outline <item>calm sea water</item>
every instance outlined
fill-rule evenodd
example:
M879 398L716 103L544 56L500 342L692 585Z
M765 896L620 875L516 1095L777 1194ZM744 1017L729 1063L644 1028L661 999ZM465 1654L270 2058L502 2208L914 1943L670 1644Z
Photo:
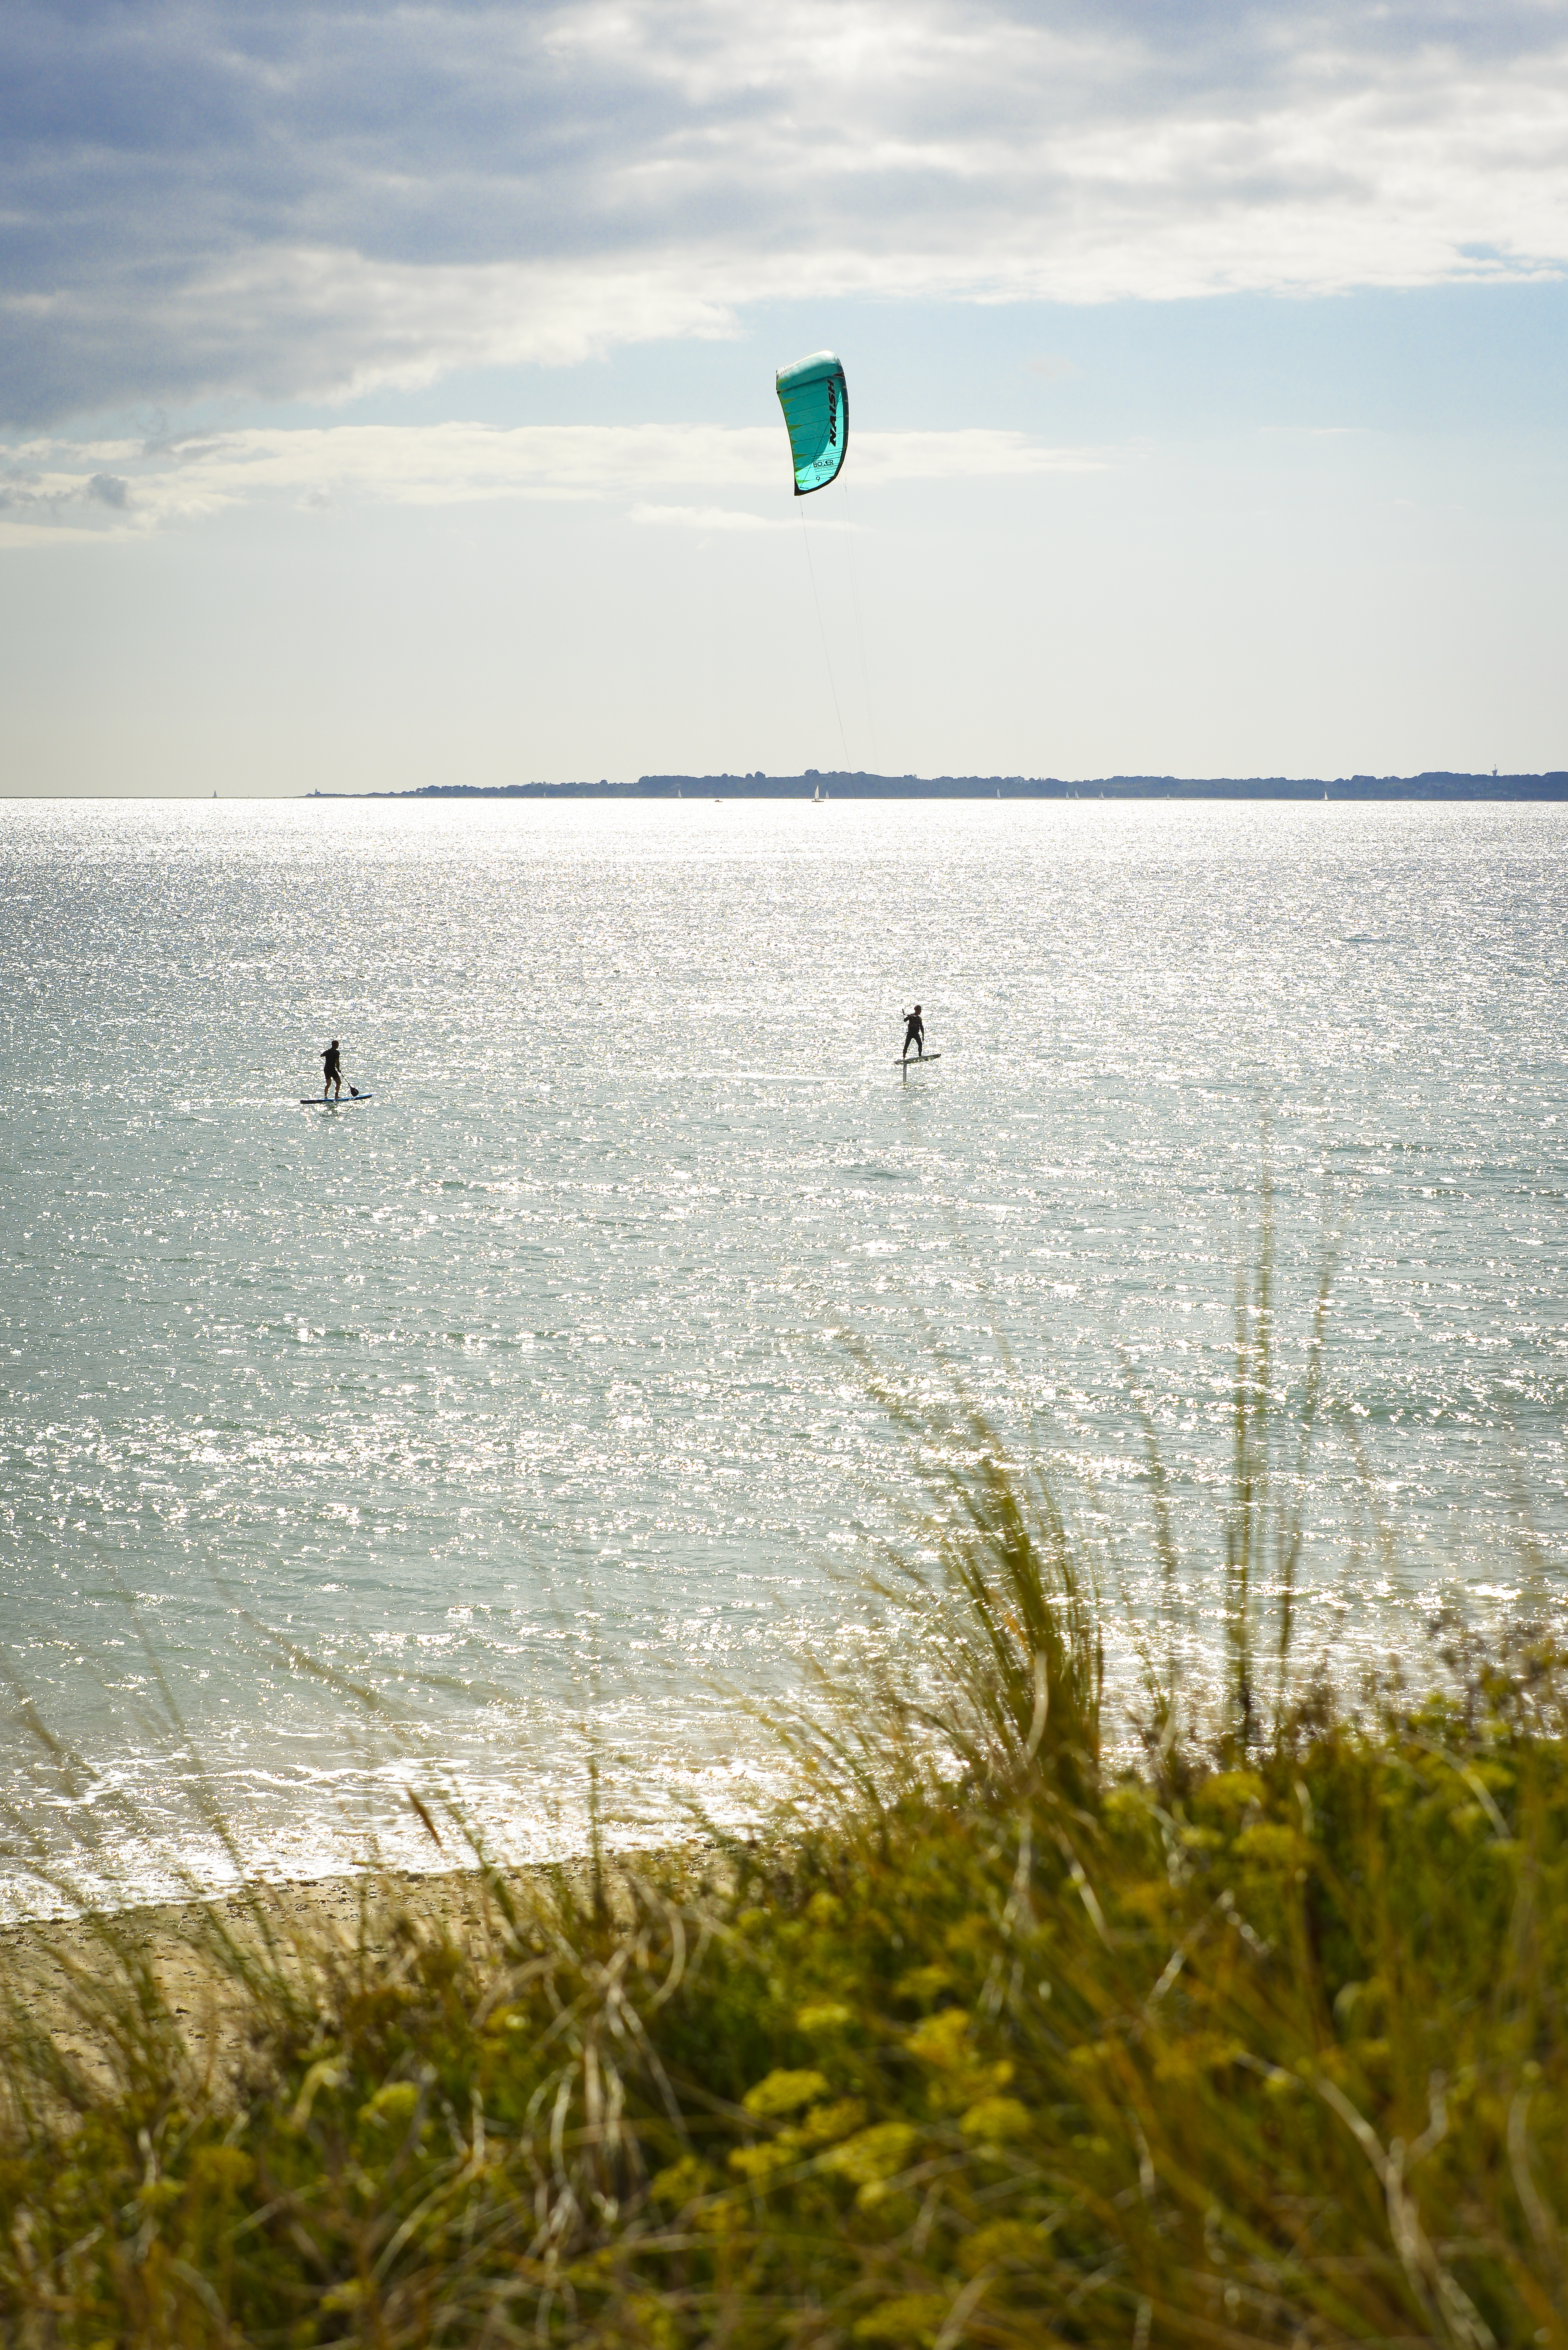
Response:
M1252 1253L1264 1149L1277 1185L1284 1368L1299 1366L1328 1213L1345 1219L1331 1315L1330 1402L1309 1515L1307 1639L1346 1666L1417 1648L1422 1619L1458 1598L1482 1625L1565 1595L1565 818L1558 808L1053 805L459 806L310 804L4 804L0 1611L8 1674L9 1903L37 1904L31 1867L69 1855L130 1891L244 1865L309 1874L382 1846L435 1862L403 1792L447 1786L509 1851L558 1850L579 1834L588 1728L618 1817L659 1829L691 1801L742 1815L774 1766L746 1700L789 1691L809 1656L847 1659L874 1633L858 1587L886 1541L909 1538L916 1466L853 1357L862 1341L911 1398L940 1394L944 1357L1010 1430L1034 1429L1086 1517L1115 1531L1135 1601L1147 1578L1145 1412L1169 1471L1195 1633L1215 1627L1236 1268ZM331 1035L369 1106L301 1108ZM903 1076L899 1008L919 997L940 1063Z

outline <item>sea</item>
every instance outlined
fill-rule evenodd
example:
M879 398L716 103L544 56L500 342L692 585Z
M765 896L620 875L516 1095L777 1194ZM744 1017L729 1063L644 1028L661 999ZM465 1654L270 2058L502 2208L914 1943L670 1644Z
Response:
M780 1722L920 1633L919 1613L882 1596L929 1557L933 1477L985 1444L1050 1483L1106 1589L1111 1742L1127 1736L1141 1634L1181 1641L1196 1687L1221 1672L1238 1306L1270 1263L1270 1398L1287 1505L1303 1526L1295 1656L1352 1693L1378 1675L1435 1673L1456 1626L1484 1651L1559 1620L1566 1598L1568 812L1557 806L1168 803L317 801L1 803L0 1617L5 1676L0 1912L387 1864L446 1868L481 1848L516 1861L580 1850L593 1804L612 1842L744 1827L786 1781ZM360 1103L306 1107L331 1038ZM1306 1476L1293 1448L1314 1361L1322 1392ZM903 1011L919 1003L931 1059L902 1066ZM1156 1489L1170 1509L1175 1582L1156 1555Z

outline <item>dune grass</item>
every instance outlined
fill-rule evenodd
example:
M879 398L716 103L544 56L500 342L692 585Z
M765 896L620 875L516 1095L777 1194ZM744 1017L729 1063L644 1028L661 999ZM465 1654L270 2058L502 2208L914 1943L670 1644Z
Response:
M1564 1998L1568 1983L1568 1763L1562 1660L1538 1643L1417 1704L1393 1693L1351 1715L1291 1687L1287 1620L1300 1528L1270 1486L1266 1272L1239 1307L1235 1492L1226 1544L1231 1662L1224 1719L1195 1727L1166 1659L1147 1660L1146 1767L1116 1773L1106 1762L1101 1592L1046 1478L1016 1466L972 1416L936 1475L928 1565L906 1584L924 1635L911 1653L797 1725L798 1795L768 1835L691 1862L555 1877L524 1898L493 1872L477 1880L482 1928L422 1921L380 1887L355 1947L294 1951L228 1931L212 1949L234 2017L226 2071L197 2064L143 1954L109 1919L80 1985L78 2046L9 2017L0 2155L0 2340L17 2346L587 2343L637 2349L1085 2345L1568 2345ZM1282 1425L1303 1478L1311 1414L1300 1398Z

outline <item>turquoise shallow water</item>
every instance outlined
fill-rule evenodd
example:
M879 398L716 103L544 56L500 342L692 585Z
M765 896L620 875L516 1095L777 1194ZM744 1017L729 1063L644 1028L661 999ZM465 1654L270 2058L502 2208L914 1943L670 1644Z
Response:
M1299 1365L1330 1186L1346 1219L1331 1322L1330 1414L1310 1514L1308 1637L1345 1669L1414 1647L1437 1606L1459 1598L1480 1624L1556 1606L1568 1583L1564 1453L1564 814L1554 808L1044 804L1041 805L4 804L0 1623L14 1685L6 1760L19 1853L82 1852L126 1890L165 1884L171 1855L216 1877L230 1866L203 1809L215 1796L246 1864L308 1873L343 1864L373 1830L411 1863L422 1840L401 1790L442 1782L513 1851L556 1849L580 1828L584 1721L594 1721L618 1814L659 1827L691 1797L738 1815L768 1781L773 1750L738 1698L787 1692L809 1655L854 1657L875 1636L853 1586L909 1522L911 1464L845 1344L863 1338L911 1396L938 1389L940 1348L1012 1430L1028 1414L1078 1497L1118 1531L1134 1596L1144 1587L1144 1412L1169 1471L1195 1635L1213 1631L1235 1266L1251 1251L1265 1124L1277 1182L1285 1365ZM373 1104L338 1113L297 1107L330 1035ZM940 1065L901 1076L899 1006L919 995ZM21 1696L75 1761L45 1754ZM6 1899L39 1898L14 1856Z

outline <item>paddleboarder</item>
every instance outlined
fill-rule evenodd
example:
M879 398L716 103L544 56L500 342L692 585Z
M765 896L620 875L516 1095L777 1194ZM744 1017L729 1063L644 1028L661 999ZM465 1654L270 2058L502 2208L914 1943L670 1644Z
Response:
M336 1097L340 1097L342 1081L339 1058L339 1042L335 1038L320 1055L324 1065L324 1081L323 1098L331 1088Z

